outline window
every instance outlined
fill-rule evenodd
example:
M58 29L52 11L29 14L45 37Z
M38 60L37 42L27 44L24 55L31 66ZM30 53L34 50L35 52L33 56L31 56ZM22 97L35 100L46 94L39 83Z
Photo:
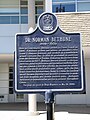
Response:
M2 95L0 95L0 98L4 98L4 96Z
M28 24L28 18L27 20L28 14L28 0L2 0L4 1L1 0L0 3L0 24Z
M35 0L35 23L37 23L37 20L40 14L44 12L44 0Z
M13 85L13 81L9 81L9 87L12 87Z
M69 4L71 3L68 4L64 3L60 4L57 4L53 6L53 12L75 12L75 4L73 3Z
M20 0L20 20L21 24L28 24L28 0Z
M13 77L14 79L13 74L13 66L9 66L9 94L13 94Z
M75 0L52 0L53 5L52 6L53 12L75 12Z
M9 88L9 94L13 94L13 88Z
M16 93L17 99L24 99L24 94L17 94Z
M77 11L82 11L80 12L85 11L90 11L90 2L78 2L77 7Z
M23 24L27 24L28 22L28 16L21 16L21 23Z
M28 1L27 0L25 1L26 0L21 0L20 3L22 5L28 5Z
M90 0L52 0L52 11L55 12L79 12L90 11Z

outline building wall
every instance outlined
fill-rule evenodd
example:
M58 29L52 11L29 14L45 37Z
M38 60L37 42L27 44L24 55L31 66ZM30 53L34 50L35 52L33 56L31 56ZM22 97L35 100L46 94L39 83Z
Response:
M24 94L23 99L21 99L16 95L18 94L12 93L14 94L9 94L9 66L11 63L13 67L14 63L14 59L15 43L15 34L18 33L27 33L28 31L28 26L27 24L23 25L19 24L16 25L15 23L15 25L11 24L0 24L0 103L7 102L26 102L27 100L27 95L25 95Z
M13 72L10 72L9 68L12 67L13 67L13 62L9 61L8 63L3 63L5 62L0 63L0 103L6 103L11 102L9 103L14 102L27 102L28 99L27 94L18 94L20 93L16 94L14 91L14 89L12 84L10 84L12 80L12 83L14 83L14 79L12 79L10 74L12 73L13 75ZM11 90L12 88L12 92Z
M12 25L6 24L7 25L0 24L0 51L1 55L3 53L14 53L15 49L15 34L18 33L24 33L28 32L28 25L14 25L10 24Z
M70 13L64 14L66 13L59 13L61 14L56 14L56 15L58 19L58 23L61 29L66 32L68 33L69 32L77 32L81 33L81 35L82 43L83 47L90 47L90 13Z
M85 68L86 78L85 80L86 84L86 94L70 94L64 95L66 94L62 95L57 95L56 98L56 103L59 104L90 104L90 72L89 74L90 68L90 59L85 59L85 66L86 70Z
M9 75L8 72L8 64L0 64L0 102L8 102L8 95L9 88L8 85L9 87L8 82L9 84L8 80L9 81L8 78L9 78L8 75Z
M76 32L82 33L81 34L81 39L84 52L85 56L84 55L85 59L85 72L86 80L85 78L86 86L86 94L75 94L61 95L57 95L56 98L56 103L59 104L90 104L90 73L89 75L90 67L90 57L89 53L90 45L90 14L88 13L70 13L64 14L66 13L62 13L60 14L56 14L56 17L57 15L59 25L62 30L67 33Z
M90 72L89 74L90 68L90 56L89 52L90 46L90 13L57 13L56 16L57 16L59 25L61 29L65 32L69 33L73 32L77 32L81 33L82 45L84 50L85 58L85 64L86 82L86 94L75 94L61 95L57 95L55 99L57 105L58 104L90 104ZM12 53L12 55L15 49L15 34L18 33L27 33L28 31L28 24L14 24L0 24L0 55L4 54L3 53L7 54ZM9 79L8 62L4 63L0 63L0 98L0 102L22 102L20 101L26 102L27 100L27 95L25 95L23 100L21 99L17 99L17 98L16 94L10 95L9 94ZM44 98L42 96L38 95L37 97L37 101L44 102ZM30 15L33 16L35 15ZM29 26L31 26L30 24ZM34 26L33 24L32 26Z

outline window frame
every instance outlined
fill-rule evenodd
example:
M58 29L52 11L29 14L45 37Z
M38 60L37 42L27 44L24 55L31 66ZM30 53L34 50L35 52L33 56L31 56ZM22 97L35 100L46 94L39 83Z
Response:
M40 1L36 0L35 0L35 24L37 23L38 18L41 13L40 11L40 13L36 12L36 7L38 9L40 7L41 8L42 6L42 12L44 12L45 7L44 9L45 5L44 0L40 0ZM36 4L37 3L41 1L42 3L43 4ZM38 11L39 10L37 10L37 11Z
M14 94L14 88L13 86L14 82L13 84L14 80L14 66L13 65L9 65L9 94ZM12 75L13 78L10 77L11 73ZM11 82L12 82L12 83L11 84Z
M0 16L1 20L0 18L0 24L28 24L28 18L27 20L28 14L28 0L18 0L18 4L13 5L15 4L8 4L10 5L5 4L1 4L0 7ZM24 20L21 19L23 18L26 17L26 22L24 18ZM5 19L2 18L6 17L5 18Z
M78 11L78 2L79 4L82 3L90 3L90 0L82 0L84 1L80 0L76 0L68 1L70 0L66 1L68 0L61 2L63 1L59 2L55 2L52 0L52 12L57 13L85 13L83 12L87 13L85 12L90 12L90 9L89 11L85 10L81 11ZM69 11L70 12L65 11L67 12L54 12L53 9L53 5L58 4L64 4L62 3L67 4L68 4L72 3L70 4L75 3L75 12L71 12Z

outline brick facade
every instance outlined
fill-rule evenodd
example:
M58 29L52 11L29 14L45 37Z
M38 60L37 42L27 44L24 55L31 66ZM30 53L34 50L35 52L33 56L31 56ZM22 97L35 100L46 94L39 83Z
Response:
M90 13L66 13L68 14L64 13L59 14L57 13L56 15L58 19L58 23L60 26L61 30L63 30L63 31L68 33L73 32L77 32L81 33L81 35L82 43L83 47L90 47Z

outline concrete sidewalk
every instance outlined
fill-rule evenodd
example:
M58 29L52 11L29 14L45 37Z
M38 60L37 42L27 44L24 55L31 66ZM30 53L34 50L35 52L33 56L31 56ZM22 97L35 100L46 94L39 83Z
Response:
M38 103L38 111L40 114L41 115L34 116L30 116L30 112L28 110L28 104L26 103L15 103L7 104L3 103L5 104L0 104L0 120L47 120L46 107L44 103ZM90 106L82 105L55 105L55 120L90 120Z
M61 104L57 105L55 103L55 106L54 111L57 112L66 112L70 113L83 114L90 114L90 106L88 105L59 105ZM28 111L28 103L0 103L0 111ZM37 103L37 111L46 111L46 107L45 103Z
M45 111L41 112L40 111L38 112L42 114L35 116L30 116L30 113L27 111L0 111L0 120L47 120L46 113ZM55 112L55 120L90 120L90 114L77 114L65 112Z

